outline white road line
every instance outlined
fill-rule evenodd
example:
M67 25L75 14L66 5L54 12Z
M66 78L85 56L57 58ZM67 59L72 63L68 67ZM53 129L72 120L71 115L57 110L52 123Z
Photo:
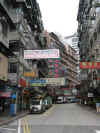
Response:
M18 133L21 133L21 119L19 119L18 122Z
M100 133L100 130L96 130L96 133Z
M0 127L0 129L6 130L10 130L15 131L17 129L5 128Z

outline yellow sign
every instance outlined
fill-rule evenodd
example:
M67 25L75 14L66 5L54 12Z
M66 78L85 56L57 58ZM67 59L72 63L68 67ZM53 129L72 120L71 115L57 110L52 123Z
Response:
M24 77L35 77L35 72L25 72L24 75Z

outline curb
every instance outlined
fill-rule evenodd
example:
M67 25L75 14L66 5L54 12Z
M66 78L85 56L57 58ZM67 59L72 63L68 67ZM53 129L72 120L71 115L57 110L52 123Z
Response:
M24 113L20 115L10 119L11 120L3 121L1 124L0 122L0 126L6 125L14 121L27 115L28 113L29 115L29 112L25 112L27 113Z

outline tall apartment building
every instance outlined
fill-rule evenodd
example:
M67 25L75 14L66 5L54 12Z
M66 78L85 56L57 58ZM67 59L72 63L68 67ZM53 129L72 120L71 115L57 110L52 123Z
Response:
M77 79L80 80L80 65L79 67L80 59L79 51L78 44L78 34L76 33L71 36L69 36L65 37L65 42L69 44L76 52L77 59L78 61L77 70L78 76L77 74Z
M41 68L40 64L42 63L42 67L44 63L46 65L47 65L45 61L40 61L28 60L24 60L24 50L31 49L29 50L36 49L42 49L46 47L45 38L42 37L43 30L44 30L42 21L41 14L38 3L34 0L35 1L30 0L30 2L26 1L15 0L15 1L2 0L0 3L1 8L0 9L1 17L0 22L1 20L1 28L2 36L1 41L4 43L1 49L3 49L4 46L9 49L10 52L6 52L11 54L11 50L14 56L9 56L8 63L9 61L8 70L8 80L12 82L13 85L19 85L20 79L24 76L24 72L28 72L35 71L32 69L35 69L37 67L38 70L38 67ZM38 72L38 73L40 76L42 72L43 73L42 76L45 76L45 71L41 72L43 70L39 69ZM35 68L34 67L35 64Z
M77 21L78 19L78 32L79 40L78 44L80 51L80 60L86 62L99 62L100 60L100 27L100 0L80 0L78 14ZM98 91L97 95L100 94L100 93L99 89L98 89L100 85L100 81L95 78L94 79L93 73L96 73L96 76L99 77L100 77L100 70L92 69L94 70L81 70L82 79L81 84L82 85L84 86L83 89L81 87L81 91L83 95L87 95L88 92L92 92L94 95L96 91L97 93ZM87 85L86 83L87 81Z
M68 49L66 49L65 45L61 42L58 36L52 32L53 33L49 33L49 37L48 42L49 48L54 48L59 49L60 53L60 60L59 64L60 62L59 69L59 73L60 71L59 77L63 77L67 80L66 81L65 87L67 88L71 88L74 87L78 84L79 84L78 80L77 79L77 64L78 66L77 61L77 56L75 55L76 51L70 46L68 44Z
M45 60L25 60L24 57L24 50L44 49L46 46L45 37L43 37L43 32L44 30L42 21L41 14L38 3L34 0L7 0L1 0L0 3L0 100L2 99L2 93L6 93L3 91L7 88L3 86L6 85L10 86L11 92L9 96L10 99L13 92L19 100L17 103L23 105L25 102L27 98L26 96L23 98L25 101L21 101L24 90L24 88L29 87L28 81L35 78L41 77L45 77L48 73L48 69L47 64ZM34 74L31 76L26 76L25 73L28 73L26 72ZM43 69L45 65L46 69ZM5 99L8 97L3 97Z

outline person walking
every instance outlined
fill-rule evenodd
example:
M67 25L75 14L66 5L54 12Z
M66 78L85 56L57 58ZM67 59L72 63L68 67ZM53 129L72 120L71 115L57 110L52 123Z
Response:
M100 112L100 103L96 103L96 109L97 113Z

